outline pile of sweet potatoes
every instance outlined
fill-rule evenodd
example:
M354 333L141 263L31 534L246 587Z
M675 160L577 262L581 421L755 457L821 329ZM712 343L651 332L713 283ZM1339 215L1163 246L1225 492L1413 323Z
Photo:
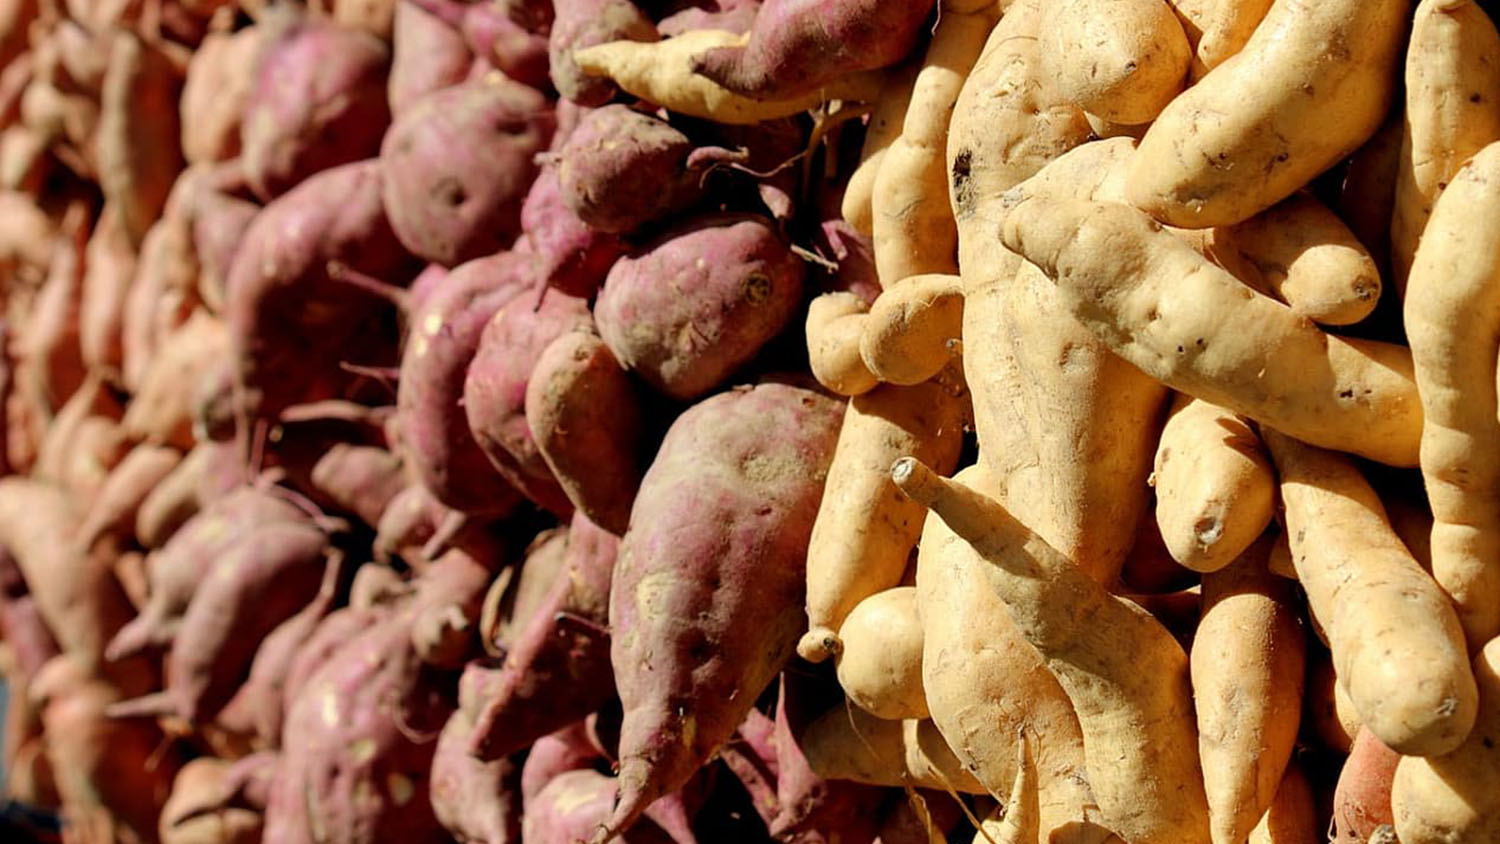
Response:
M1500 30L1474 0L1181 0L255 0L0 0L0 664L9 694L3 744L4 796L60 821L63 841L89 844L641 843L1305 844L1312 841L1495 844L1500 826Z

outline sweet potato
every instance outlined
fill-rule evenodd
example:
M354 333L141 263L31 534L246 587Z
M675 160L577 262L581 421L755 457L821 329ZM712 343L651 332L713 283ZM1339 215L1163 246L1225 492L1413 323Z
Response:
M21 690L46 662L61 652L59 645L43 619L35 598L31 595L14 557L7 551L0 551L0 635L8 651L7 680L17 686L16 699L22 698ZM13 744L7 744L7 753L13 748Z
M409 623L412 652L423 663L441 669L458 669L479 653L478 629L484 601L494 576L494 569L505 562L500 550L492 546L470 545L448 549L415 582L415 608Z
M949 472L956 466L962 441L962 403L937 383L909 387L883 386L849 401L807 551L807 601L808 630L798 643L799 655L816 663L839 653L843 647L839 631L849 613L866 598L898 585L922 529L922 507L903 496L889 480L889 465L907 453L918 454Z
M1480 221L1487 219L1494 195L1488 186L1500 171L1500 144L1491 143L1461 168L1437 202L1424 230L1408 279L1404 316L1426 422L1421 435L1421 467L1435 522L1431 534L1433 576L1458 608L1471 651L1478 649L1500 632L1500 541L1494 508L1500 497L1500 460L1492 451L1474 446L1499 430L1496 380L1487 361L1491 347L1500 352L1500 298L1495 291L1500 272L1487 251L1496 234Z
M520 792L524 806L529 806L531 802L554 777L567 771L591 768L600 758L597 752L589 743L583 721L581 721L538 739L533 743L521 771Z
M485 512L503 511L518 501L518 493L494 470L473 436L461 404L466 373L479 345L485 327L494 313L529 286L528 260L524 254L509 252L473 261L458 267L421 310L411 315L412 328L403 352L397 395L404 461L438 501L460 511Z
M333 20L343 27L355 31L363 31L389 42L392 36L394 9L400 0L332 0Z
M261 840L262 820L260 813L237 807L219 807L226 775L231 766L230 762L210 757L200 757L185 764L177 773L170 796L162 807L158 833L161 844L254 844Z
M142 243L133 279L127 297L122 323L122 381L127 389L138 390L168 329L185 322L195 305L193 293L199 268L190 233L183 220L169 214L151 226Z
M653 221L681 212L706 195L705 179L712 165L737 159L733 151L714 147L697 148L684 132L661 119L617 103L588 111L557 152L556 166L564 203L578 218L595 230L610 233L629 233Z
M1353 747L1341 770L1334 796L1333 821L1330 841L1336 844L1351 844L1368 841L1379 826L1393 824L1392 799L1392 784L1401 755L1384 745L1369 730L1361 730L1355 739Z
M617 782L588 768L559 773L528 803L522 824L522 839L530 844L571 844L598 839L598 831L610 816L611 807L616 801ZM673 839L655 823L648 819L610 838L620 844L672 844Z
M854 72L879 68L898 62L916 48L933 7L933 2L882 3L875 0L839 5L793 0L770 0L760 7L745 42L707 50L693 57L692 70L736 93L759 99L785 99L817 90Z
M839 637L843 646L837 665L840 684L853 703L870 713L888 720L930 717L922 682L922 627L918 617L915 587L895 587L869 596L856 605L840 626Z
M162 340L150 365L146 370L122 421L123 430L136 441L190 449L195 439L193 430L195 387L230 353L232 339L223 321L200 310L175 332Z
M880 719L849 703L842 703L817 718L797 734L797 743L814 773L827 779L847 780L870 785L903 787L915 786L975 794L987 793L985 789L953 754L930 720L890 721Z
M367 364L380 363L391 347L379 323L389 306L386 301L332 278L327 265L334 260L355 270L394 283L405 283L414 269L394 236L380 201L382 177L379 161L364 161L319 173L267 206L253 221L234 259L229 276L225 310L244 389L242 409L252 417L273 417L291 403L337 395L352 376L338 366L340 359Z
M49 412L61 406L85 380L79 337L79 320L85 253L88 232L87 211L76 204L67 213L62 224L62 231L52 244L52 256L45 281L34 302L19 341L17 355L23 366L18 387L36 397Z
M195 51L189 64L179 103L182 153L189 165L232 159L240 152L241 116L252 87L256 56L270 26L253 25L233 32L214 32L207 35Z
M713 30L695 30L655 43L644 44L633 41L615 41L573 51L573 59L585 74L608 79L632 95L681 114L733 125L748 125L794 115L835 99L872 100L879 94L882 76L876 72L855 73L813 92L792 98L762 101L739 95L691 71L692 58L710 49L737 44L740 39L735 33Z
M1002 240L1058 282L1059 301L1123 358L1175 389L1215 403L1317 445L1346 450L1393 465L1414 466L1421 427L1408 350L1395 344L1331 337L1267 296L1245 294L1245 287L1136 210L1122 204L1025 198L1012 208L1003 226ZM1119 273L1121 251L1127 242L1143 262L1138 272ZM1164 299L1163 279L1175 279L1177 294ZM1196 292L1180 295L1186 283ZM1231 335L1221 326L1238 326Z
M518 573L513 570L504 572L491 583L483 603L483 612L480 624L480 635L487 651L500 654L514 645L521 630L529 625L549 598L554 583L565 578L568 529L558 528L539 532L526 547L524 557Z
M141 503L134 520L135 539L145 548L157 548L165 544L181 525L194 515L209 501L246 482L249 476L232 444L204 443L191 450L176 467L149 491Z
M325 666L339 651L366 631L387 619L390 615L388 607L371 607L358 605L351 599L351 606L336 610L323 617L306 640L296 650L288 666L281 688L282 699L279 705L282 726L301 692L313 676ZM283 733L279 730L275 737L279 746L283 740Z
M902 458L891 471L901 490L931 509L991 565L986 578L1005 603L1022 634L1039 651L1075 706L1083 735L1088 778L1106 826L1133 842L1209 841L1209 825L1188 680L1188 657L1167 630L1137 606L1113 595L1006 512L1000 504L965 485L939 477L914 460Z
M728 378L788 323L799 301L805 272L801 259L792 253L777 231L758 217L714 215L668 233L638 253L615 262L594 309L600 333L619 362L662 393L681 400L699 398Z
M263 37L241 123L241 158L248 182L262 200L271 200L318 171L376 156L391 114L384 94L390 49L376 37L313 18L288 21Z
M92 370L117 372L122 362L122 334L123 314L128 290L134 275L136 257L121 215L109 205L102 214L90 238L86 253L85 268L82 280L79 316L79 342L84 365Z
M954 358L954 352L950 344L959 342L962 328L963 298L961 279L955 275L932 274L912 276L882 294L873 304L860 339L860 353L866 367L882 382L903 385L917 384L934 377Z
M182 454L174 448L142 443L133 449L113 469L87 513L79 529L79 543L86 548L100 536L107 533L130 535L142 505L153 489L177 467L182 459Z
M601 232L582 221L565 203L557 165L545 163L533 182L521 209L521 222L524 240L528 245L537 281L571 296L592 297L603 283L610 266L627 250L623 241L618 235Z
M1118 124L1135 125L1151 122L1184 87L1192 53L1188 40L1171 6L1161 0L1133 0L1127 3L1106 4L1091 0L1068 0L1048 6L1041 20L1045 39L1041 52L1044 70L1057 86L1059 95L1093 115Z
M425 260L449 266L493 253L510 243L519 232L521 205L536 171L532 156L546 147L555 125L541 93L495 73L475 81L434 91L413 102L402 117L394 122L381 143L382 196L393 231L409 251ZM451 155L458 148L471 151L469 157Z
M381 447L336 443L314 466L311 473L312 484L325 500L340 510L351 513L368 525L377 525L386 507L407 486L401 459Z
M880 381L870 370L861 355L861 342L868 318L869 302L855 292L835 290L819 295L810 303L804 328L807 339L810 370L821 385L838 395L855 396L870 392Z
M1481 712L1473 732L1458 749L1446 755L1434 757L1402 757L1397 764L1390 794L1395 830L1400 841L1421 844L1444 841L1482 841L1500 834L1500 759L1496 759L1500 728L1500 638L1486 643L1474 660L1474 671L1480 687Z
M554 4L555 15L548 39L549 75L553 85L563 98L587 106L601 106L615 96L616 89L609 81L592 77L575 63L574 50L622 39L633 41L655 42L659 37L653 24L636 5L628 0L558 0Z
M408 107L428 93L462 82L468 74L474 59L460 31L440 17L426 10L418 2L398 1L393 13L392 62L387 84L387 96L391 112L398 120Z
M200 186L194 198L192 210L191 238L198 265L197 289L199 298L209 310L217 314L223 313L229 272L244 235L261 207L234 194L233 188L237 178L234 171L227 171L222 184L206 183Z
M1265 428L1261 429L1280 476L1287 531L1298 578L1307 594L1311 615L1327 635L1339 684L1346 689L1366 729L1394 751L1409 754L1441 754L1455 749L1474 726L1478 695L1457 613L1439 587L1418 565L1387 523L1383 507L1357 468L1348 460Z
M1325 2L1310 10L1287 2L1274 2L1241 51L1218 66L1164 109L1142 139L1126 182L1130 202L1163 222L1192 229L1241 222L1285 198L1359 146L1379 128L1394 92L1405 28L1400 22L1410 5L1404 0ZM1229 118L1204 123L1199 116L1223 103L1238 103ZM1331 61L1322 46L1333 43L1345 45Z
M768 826L772 836L801 844L821 844L836 839L851 844L868 842L876 832L876 810L885 797L882 790L851 782L826 779L814 772L796 739L794 729L803 726L805 704L792 689L797 682L784 673L779 693L775 719L767 746L756 750L774 781L774 796L777 802L776 815Z
M773 383L713 396L677 417L642 484L611 584L612 659L625 715L620 738L619 799L606 827L613 834L626 829L657 798L679 787L731 733L793 652L802 627L803 557L837 431L838 403L802 388ZM685 699L699 702L689 711L676 705Z
M436 817L446 830L461 842L501 842L518 840L522 820L521 765L516 758L503 758L490 762L479 761L467 753L474 724L460 709L450 716L438 738L431 773L431 801Z
M183 168L177 103L183 80L169 56L159 47L128 31L116 31L109 47L109 65L103 81L98 132L99 177L104 194L119 215L132 244L140 245L151 223L159 217L177 174Z
M439 526L451 511L439 503L421 483L407 485L386 505L376 526L376 535L372 547L376 560L383 563L388 562L392 556L399 556L418 571L422 564L421 549L436 532Z
M464 381L463 405L472 436L501 476L529 499L564 518L571 515L573 507L544 458L526 420L525 399L532 371L547 346L561 334L590 327L591 323L586 301L551 290L538 305L528 296L518 296L503 304L487 322Z
M542 601L528 615L518 616L522 626L507 644L503 665L491 682L473 726L472 752L481 758L493 760L520 750L538 738L579 720L602 705L613 692L613 677L609 668L608 596L619 540L576 512L568 530L561 574L554 579Z

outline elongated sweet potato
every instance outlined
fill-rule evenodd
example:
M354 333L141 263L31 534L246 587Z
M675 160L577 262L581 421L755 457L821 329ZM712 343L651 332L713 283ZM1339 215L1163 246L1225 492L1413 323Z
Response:
M792 253L775 229L760 217L713 216L668 233L637 254L615 262L594 309L600 333L621 364L666 395L683 400L703 396L748 361L789 322L800 299L805 272L801 259ZM674 278L675 284L661 284L663 278Z
M836 436L838 404L813 392L779 383L716 395L691 409L676 420L642 483L611 586L612 659L625 712L620 744L620 800L607 825L611 833L625 830L657 798L681 785L733 731L794 649L801 630L805 546ZM672 702L691 698L705 702L688 713ZM652 668L640 671L645 654L653 654Z
M122 362L122 340L123 316L128 289L134 276L136 256L121 214L110 205L102 214L91 236L86 252L86 264L82 282L79 318L79 341L83 362L89 369L117 372Z
M406 478L400 458L384 448L337 442L314 466L311 473L312 484L326 501L343 511L351 513L368 525L377 525L385 509L394 498L406 488Z
M492 253L509 244L520 231L521 206L536 171L532 156L547 147L555 121L542 94L501 74L489 74L475 81L435 91L411 103L405 114L393 124L381 143L382 197L392 227L402 244L423 260L450 266ZM453 150L467 150L469 155L453 155Z
M146 370L122 421L123 430L136 441L187 449L194 444L193 425L197 385L210 376L230 353L232 338L223 321L200 309L174 333L163 338L150 365Z
M183 84L180 72L163 49L126 30L117 30L109 47L109 66L103 80L97 144L101 189L119 215L131 242L139 246L152 222L160 215L176 176L183 166L177 101Z
M148 444L141 444L132 449L113 470L87 513L79 530L79 542L85 547L90 546L99 535L106 533L118 533L128 535L132 530L141 506L153 489L177 467L182 459L182 453L173 448Z

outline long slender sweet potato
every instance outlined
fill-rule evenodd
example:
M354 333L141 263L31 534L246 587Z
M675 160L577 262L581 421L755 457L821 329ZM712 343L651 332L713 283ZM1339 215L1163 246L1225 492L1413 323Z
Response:
M774 383L712 396L677 418L642 483L611 586L612 661L625 714L620 740L619 801L606 826L610 835L625 830L656 799L680 786L732 732L793 651L801 631L805 548L837 433L838 404L818 393ZM675 703L686 699L701 702L688 711Z
M394 232L413 255L448 267L492 253L509 244L520 231L521 206L537 170L532 157L547 147L555 121L541 93L498 74L489 74L475 81L435 91L412 103L385 135L381 145L383 201ZM452 155L453 150L468 150L468 156Z
M153 489L177 467L182 459L182 453L173 448L148 444L141 444L132 449L113 470L84 518L79 530L79 541L85 548L103 533L116 533L127 535L132 531L140 508Z
M196 386L205 379L212 376L216 367L230 355L232 338L223 321L200 309L176 331L162 340L150 365L145 371L121 424L124 430L134 441L173 446L182 449L190 448L194 442L193 426Z
M134 275L136 256L121 215L111 206L105 209L91 236L86 252L86 264L82 281L79 317L79 340L83 363L91 370L118 371L122 361L122 335L123 315L127 292Z
M160 215L176 176L183 167L177 101L183 84L180 73L164 50L129 31L117 30L109 47L109 66L103 80L98 135L99 176L103 193L119 215L131 242L139 246L152 222Z

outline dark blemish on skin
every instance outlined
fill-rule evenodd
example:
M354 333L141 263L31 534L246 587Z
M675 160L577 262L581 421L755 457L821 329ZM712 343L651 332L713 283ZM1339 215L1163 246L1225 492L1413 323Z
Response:
M1483 99L1480 93L1475 92L1471 94L1467 100L1471 103L1480 103Z
M759 305L765 302L770 298L772 285L769 276L763 273L752 273L741 283L741 294L745 301L752 305Z
M1339 397L1345 399L1352 399L1355 391L1346 389L1339 392Z
M973 200L972 189L970 182L971 173L972 153L970 149L962 149L955 155L951 171L951 180L957 205L962 209L966 210Z

